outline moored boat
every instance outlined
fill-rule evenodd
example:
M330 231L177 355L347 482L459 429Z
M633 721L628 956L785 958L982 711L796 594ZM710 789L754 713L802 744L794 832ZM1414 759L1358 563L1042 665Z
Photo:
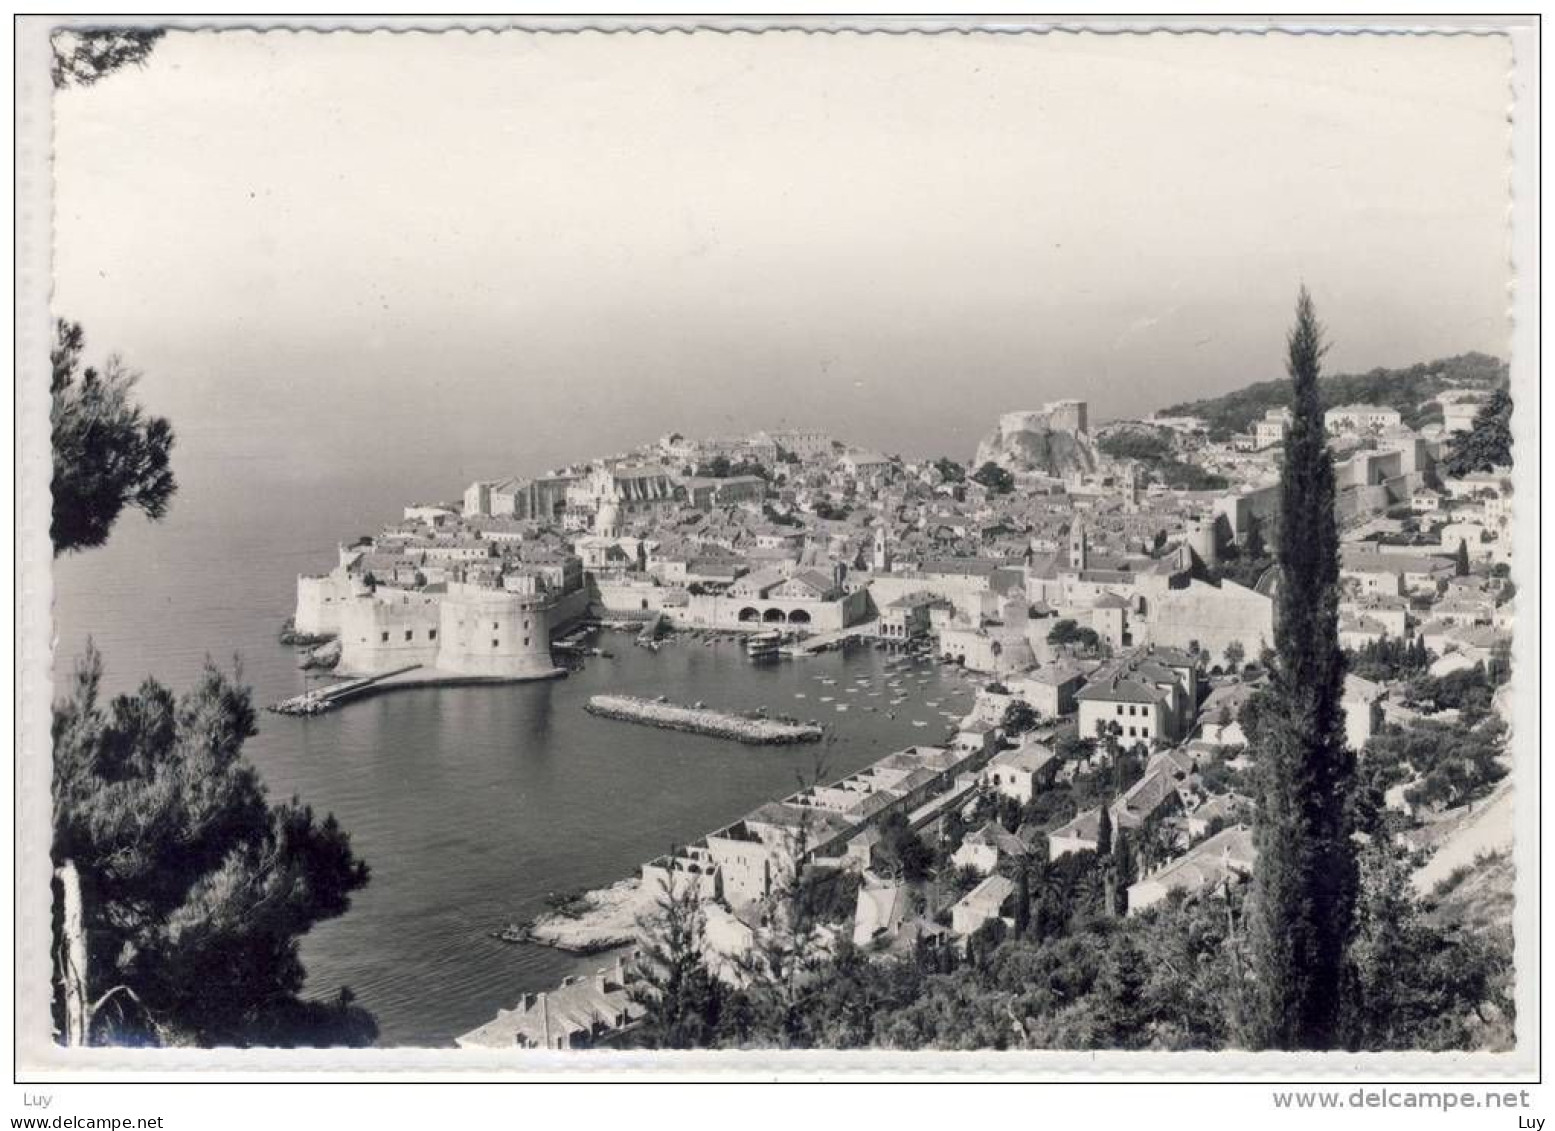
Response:
M778 655L782 637L776 632L761 632L751 637L746 644L746 650L749 657L754 660L762 660L774 658Z

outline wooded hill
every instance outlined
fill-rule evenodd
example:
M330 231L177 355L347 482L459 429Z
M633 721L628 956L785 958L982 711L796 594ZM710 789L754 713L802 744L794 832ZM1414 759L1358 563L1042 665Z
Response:
M1416 427L1441 418L1438 407L1421 408L1430 398L1450 388L1479 385L1487 388L1504 387L1509 379L1507 362L1481 353L1473 352L1396 369L1376 368L1363 374L1340 374L1323 377L1319 387L1324 409L1352 403L1373 404L1398 408L1406 425ZM1190 415L1204 419L1212 437L1247 431L1268 409L1290 404L1291 382L1283 377L1247 386L1221 396L1177 404L1160 411L1162 415Z

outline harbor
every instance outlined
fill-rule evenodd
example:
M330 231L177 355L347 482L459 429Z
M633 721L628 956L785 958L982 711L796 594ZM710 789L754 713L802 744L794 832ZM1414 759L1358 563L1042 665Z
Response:
M797 774L809 772L819 745L749 746L707 736L615 722L582 709L594 693L708 703L737 714L767 710L820 720L837 740L825 749L827 771L844 775L949 723L924 702L888 703L909 686L964 713L973 681L940 664L906 664L893 653L857 642L797 662L751 663L738 629L664 632L657 652L632 646L642 618L603 618L599 635L577 641L613 653L613 658L586 656L568 678L486 686L427 686L348 699L349 707L301 719L265 714L245 749L276 798L297 794L338 818L375 874L348 914L315 927L301 942L311 992L324 994L345 983L379 1017L382 1045L448 1045L519 993L550 990L565 976L591 972L604 958L579 953L625 931L636 911L550 916L548 892L604 892L672 845L694 839L791 790ZM122 568L88 573L92 558L66 562L72 597L61 616L62 680L69 677L68 659L91 634L108 656L144 654L140 664L110 664L104 684L112 693L132 692L145 669L183 686L199 678L206 656L222 657L225 640L244 640L244 674L261 706L337 681L298 670L298 649L276 644L278 610L289 611L291 562L276 549L295 537L296 516L276 498L249 507L242 534L252 542L231 560L196 527L160 532L191 570L165 577L154 569L156 541L137 526L107 552ZM325 542L352 511L336 487L311 539ZM491 936L512 922L529 926L529 940L509 944ZM818 700L823 694L863 702L846 713ZM163 613L175 599L183 612L171 619Z

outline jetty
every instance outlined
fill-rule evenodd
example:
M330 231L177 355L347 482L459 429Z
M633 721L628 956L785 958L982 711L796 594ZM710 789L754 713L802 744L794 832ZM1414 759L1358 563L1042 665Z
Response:
M416 670L421 665L413 664L381 673L370 675L315 689L277 703L268 708L271 712L287 715L315 715L329 710L352 698L368 693L383 681L397 675Z
M872 621L846 628L799 639L790 648L789 654L797 656L809 656L831 648L841 647L849 641L873 636L878 633L878 621Z
M585 706L585 710L601 717L728 739L754 745L779 745L820 741L824 734L823 727L815 724L730 713L699 707L690 707L628 695L595 695Z
M272 705L266 709L279 715L310 716L323 713L352 700L384 692L415 689L502 685L566 677L568 673L564 667L555 667L530 674L493 676L451 672L415 663L373 673L317 688Z

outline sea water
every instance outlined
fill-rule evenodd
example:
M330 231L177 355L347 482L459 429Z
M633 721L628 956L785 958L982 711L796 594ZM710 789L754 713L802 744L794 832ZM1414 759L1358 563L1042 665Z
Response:
M842 688L882 689L888 655L863 646L802 660L751 661L737 642L678 637L655 652L636 647L629 633L604 633L597 639L615 658L592 657L568 679L520 685L411 690L373 697L311 719L260 714L260 733L245 747L275 799L296 794L320 812L335 812L373 875L346 915L316 927L302 943L309 993L327 997L346 984L379 1019L382 1045L441 1045L595 961L533 945L503 944L488 932L543 911L548 893L603 886L635 873L640 863L713 830L817 777L838 778L900 747L944 740L950 721L922 701L961 711L971 704L970 684L938 667L907 703L850 694L847 713L819 699ZM186 479L167 521L152 525L133 513L122 519L107 547L62 560L56 572L56 679L65 676L90 635L105 656L108 691L128 691L149 674L182 691L207 659L231 669L235 655L260 707L307 687L296 650L276 643L277 630L293 608L296 574L330 569L336 542L399 517L391 494L380 482L315 482L296 492L259 490L241 468L209 469ZM759 709L824 723L832 740L820 745L759 747L597 718L582 709L590 694L624 692L731 710Z

